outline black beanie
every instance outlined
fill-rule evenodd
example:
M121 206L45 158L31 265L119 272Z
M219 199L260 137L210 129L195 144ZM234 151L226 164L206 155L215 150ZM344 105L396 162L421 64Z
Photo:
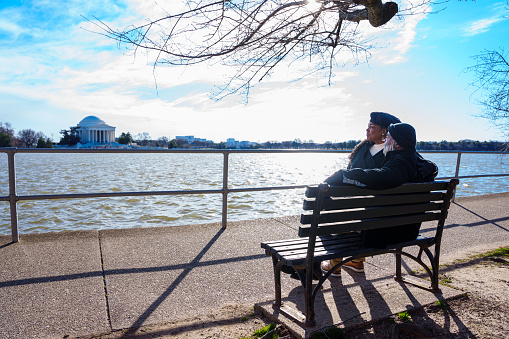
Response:
M388 127L388 131L391 137L396 141L398 145L406 149L415 149L416 143L416 134L415 130L411 125L404 123L395 123L397 124L392 124Z
M390 114L382 112L372 112L370 115L370 122L374 124L379 125L383 127L388 128L389 125L392 124L400 123L401 121L396 117Z

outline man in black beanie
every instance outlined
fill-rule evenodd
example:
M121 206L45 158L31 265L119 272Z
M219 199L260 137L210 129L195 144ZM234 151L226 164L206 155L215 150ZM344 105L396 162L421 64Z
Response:
M415 130L411 125L404 123L389 124L387 137L384 146L385 158L381 168L367 169L355 168L338 171L324 181L331 185L341 185L348 184L375 189L385 189L395 187L408 182L420 182L433 181L437 171L430 175L426 175L421 171L419 171L419 164L423 159L416 151L416 135ZM413 240L418 236L420 224L405 225L394 227L362 231L362 237L364 245L372 247L382 248L390 244ZM322 270L327 271L331 269L335 264L334 260L330 263L327 261L322 263ZM339 274L339 269L335 269L334 273Z

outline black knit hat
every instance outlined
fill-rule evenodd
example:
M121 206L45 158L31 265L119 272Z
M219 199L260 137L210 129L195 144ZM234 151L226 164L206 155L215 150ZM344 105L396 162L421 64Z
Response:
M382 112L372 112L370 115L370 122L374 124L379 125L386 128L391 124L395 124L401 122L398 118L390 114Z
M406 149L415 149L416 143L416 134L415 130L411 125L404 123L395 123L397 124L392 124L388 126L388 131L391 137L396 141L398 145Z

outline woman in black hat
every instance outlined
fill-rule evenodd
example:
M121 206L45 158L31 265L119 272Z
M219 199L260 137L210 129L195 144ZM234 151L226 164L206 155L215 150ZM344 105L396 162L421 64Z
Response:
M385 139L387 135L389 125L402 122L398 118L390 114L382 112L372 112L370 115L370 119L366 133L366 139L361 142L357 145L349 156L349 163L346 169L357 168L368 169L379 168L381 167L384 159L383 150Z

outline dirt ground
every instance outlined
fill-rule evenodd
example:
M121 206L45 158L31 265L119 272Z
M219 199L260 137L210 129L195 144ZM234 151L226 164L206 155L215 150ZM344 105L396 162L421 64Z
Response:
M502 256L485 255L441 268L442 275L441 283L469 292L466 296L453 300L449 300L440 305L434 304L408 313L408 318L404 320L405 316L394 316L372 323L345 330L345 338L491 338L509 338L509 274L509 257L507 253ZM252 308L242 305L226 305L218 312L187 321L155 326L147 326L134 333L120 331L98 336L86 337L92 339L141 338L226 338L230 339L251 338L254 332L269 324L268 320L255 313ZM285 328L278 327L280 338L293 338Z
M486 257L447 267L441 281L450 286L469 292L466 296L453 300L449 300L441 305L430 305L412 312L408 312L410 319L404 322L396 316L356 328L349 329L345 338L509 338L509 271L509 263L508 258L492 257Z

